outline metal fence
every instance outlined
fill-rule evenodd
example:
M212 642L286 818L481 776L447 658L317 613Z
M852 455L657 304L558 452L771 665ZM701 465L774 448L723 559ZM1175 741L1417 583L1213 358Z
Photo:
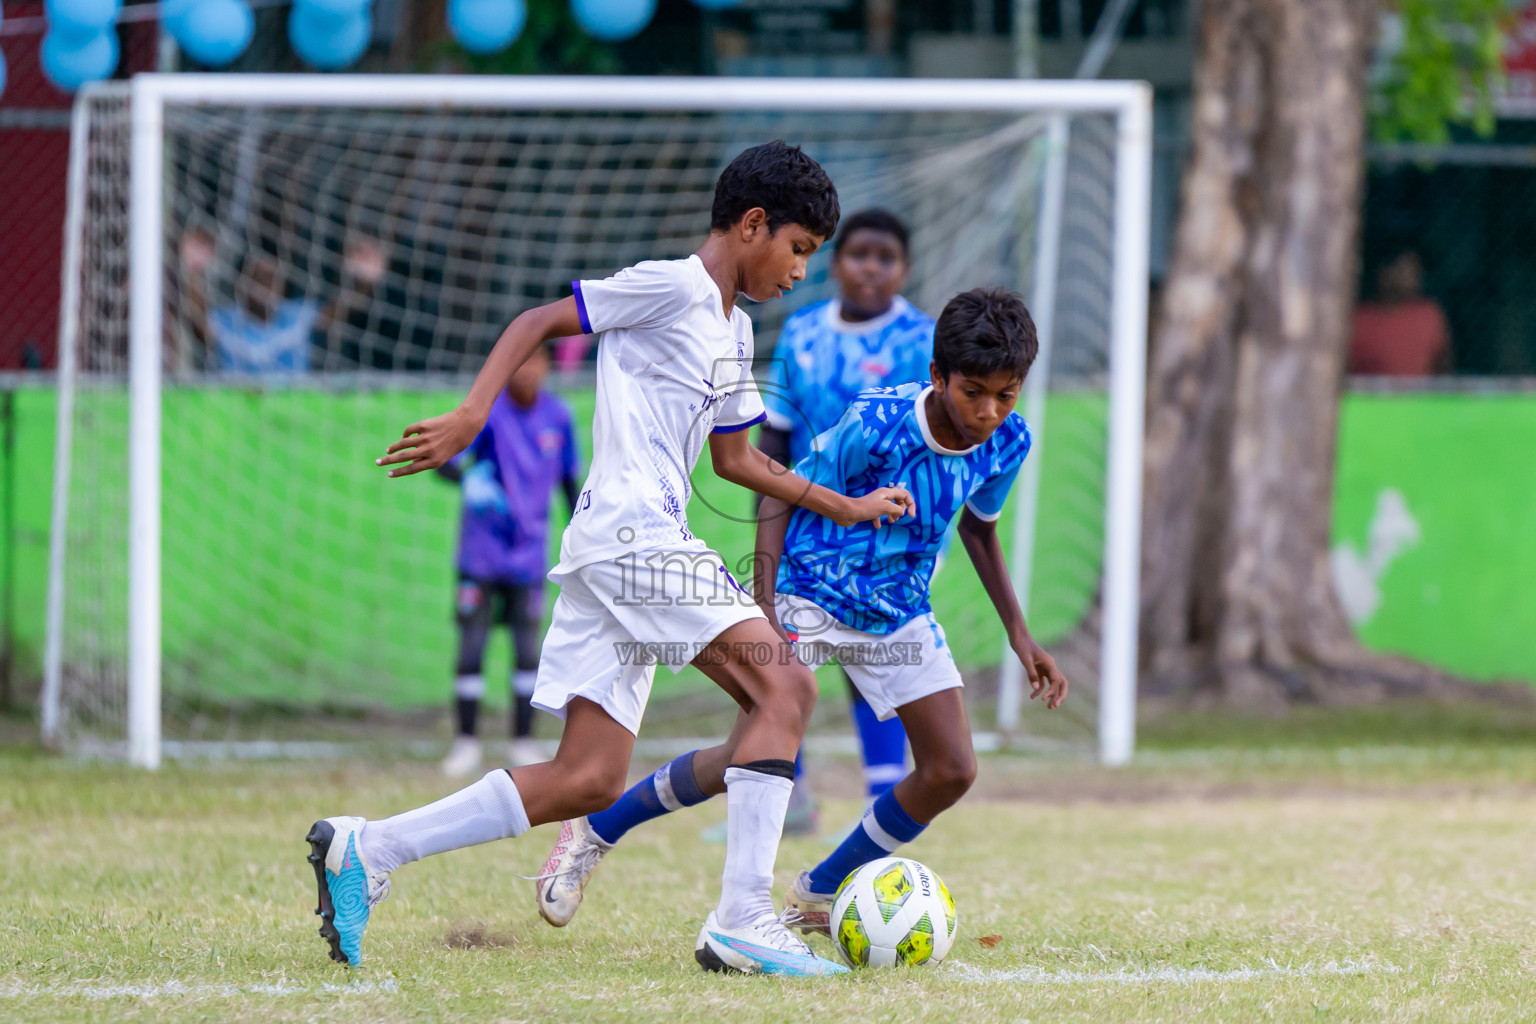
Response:
M1415 254L1422 263L1423 295L1440 307L1450 333L1449 371L1456 374L1515 376L1536 374L1536 212L1536 118L1505 117L1493 137L1483 140L1464 132L1447 145L1384 144L1370 148L1362 248L1361 298L1369 303L1382 297L1381 271L1406 252Z

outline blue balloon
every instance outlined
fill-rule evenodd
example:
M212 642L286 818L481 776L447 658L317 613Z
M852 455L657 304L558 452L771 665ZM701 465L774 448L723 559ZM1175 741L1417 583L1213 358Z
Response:
M121 0L45 0L45 12L50 32L58 32L78 38L97 35L115 24L122 5Z
M194 4L194 0L164 0L161 4L161 19L164 29L174 37L179 38L182 33L181 22L190 12Z
M642 30L651 21L656 9L656 0L572 0L571 10L579 26L588 34L602 41L615 42L630 38Z
M327 19L337 23L348 22L360 16L370 14L372 0L295 0L295 5L307 8L306 16L317 21Z
M366 12L354 18L339 22L301 3L293 6L288 23L290 42L295 52L310 65L321 70L333 70L348 66L361 57L368 47L372 34L371 14Z
M695 6L705 10L721 10L733 8L740 5L741 0L693 0Z
M115 30L108 30L89 36L62 35L50 30L44 37L40 50L41 65L45 75L57 88L72 93L85 83L107 79L116 69L119 58L119 45Z
M182 51L203 66L219 67L229 64L243 53L251 42L254 31L254 15L246 0L196 0L173 21L175 38Z
M504 50L520 36L526 21L526 8L524 0L449 0L447 10L448 26L455 39L468 51L479 54L491 54Z

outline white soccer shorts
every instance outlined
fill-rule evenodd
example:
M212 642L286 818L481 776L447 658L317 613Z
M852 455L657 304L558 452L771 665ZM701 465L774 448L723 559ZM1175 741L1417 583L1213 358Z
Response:
M888 634L876 634L850 628L813 602L798 595L777 594L776 612L802 661L814 669L832 659L839 662L881 721L895 716L897 708L937 692L964 685L943 630L931 612L913 618Z
M631 733L638 733L658 662L678 672L710 642L735 623L763 616L750 595L729 573L719 555L699 541L673 550L636 552L549 576L561 589L543 645L532 702L534 706L563 718L570 699L581 696L598 704Z

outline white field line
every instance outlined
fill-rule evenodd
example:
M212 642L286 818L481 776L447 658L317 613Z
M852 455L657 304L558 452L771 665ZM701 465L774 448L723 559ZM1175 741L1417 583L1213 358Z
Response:
M1144 969L1122 968L1110 971L1048 970L1036 967L1009 969L989 969L966 964L955 965L954 971L962 979L974 982L1037 985L1118 985L1227 983L1287 978L1401 973L1404 968L1370 960L1282 965L1270 960L1263 967L1220 970L1196 967L1167 967Z
M1043 986L1078 985L1217 984L1288 978L1402 973L1403 968L1377 961L1347 961L1285 966L1269 960L1263 967L1220 970L1195 967L1167 967L1136 970L1125 968L1110 971L1048 970L1042 968L992 969L965 964L953 965L946 971L963 980L978 983L1019 984ZM172 981L152 984L112 984L91 980L46 984L0 983L0 999L62 998L92 1000L260 996L275 997L314 994L394 994L400 990L397 981L390 980L308 984L276 983L219 984Z
M256 996L283 996L324 993L367 994L398 992L398 984L393 978L380 981L362 981L347 983L294 984L290 983L212 984L174 981L150 984L113 984L92 980L86 980L38 985L15 983L0 983L0 999L63 998L102 1000L125 998L147 999L173 997L182 998Z

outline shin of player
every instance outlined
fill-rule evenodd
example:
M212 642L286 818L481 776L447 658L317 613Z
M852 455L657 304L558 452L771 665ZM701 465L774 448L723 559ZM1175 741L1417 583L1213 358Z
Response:
M690 532L685 515L691 473L707 440L716 475L781 501L795 503L842 527L869 530L909 514L909 492L882 486L852 498L797 477L747 444L745 429L762 419L761 403L751 379L752 323L735 305L738 293L759 300L774 298L804 278L806 260L836 227L836 192L820 167L797 149L778 142L749 149L732 162L717 184L709 237L688 260L642 262L608 279L575 282L574 297L524 313L502 334L464 403L454 412L411 426L381 461L394 477L437 467L472 442L508 376L546 339L582 332L600 334L592 465L551 575L561 587L542 652L532 704L566 719L554 761L490 773L469 787L428 806L378 821L341 816L318 821L308 836L332 958L356 965L372 907L387 894L391 872L420 857L523 833L532 824L577 819L618 799L658 660L676 671L692 660L740 704L744 724L724 778L731 822L721 900L699 934L695 956L707 968L797 974L835 973L842 968L814 955L773 913L770 890L792 765L815 695L814 679L792 658L761 665L742 654L780 641L768 619L732 580L721 559ZM549 873L567 874L558 846ZM711 601L672 600L703 592Z
M928 581L950 521L958 516L960 536L1038 697L1057 708L1069 686L1052 659L1030 636L1010 585L994 523L1030 444L1028 428L1012 409L1036 348L1033 325L1016 296L978 289L955 298L938 321L932 383L873 390L860 396L834 430L818 438L814 455L796 468L822 484L857 490L899 480L928 497L915 516L874 539L829 526L781 504L765 501L760 512L758 559L779 572L759 574L759 601L773 612L801 658L817 664L834 649L874 713L884 720L898 715L910 736L915 768L872 804L859 824L823 862L795 879L786 902L800 913L805 930L824 928L836 888L851 871L910 842L968 790L977 772L958 669L929 604ZM739 729L723 744L678 758L624 795L614 806L577 824L576 830L603 853L640 822L722 791L721 772L741 734ZM581 891L570 885L564 920L574 915Z

